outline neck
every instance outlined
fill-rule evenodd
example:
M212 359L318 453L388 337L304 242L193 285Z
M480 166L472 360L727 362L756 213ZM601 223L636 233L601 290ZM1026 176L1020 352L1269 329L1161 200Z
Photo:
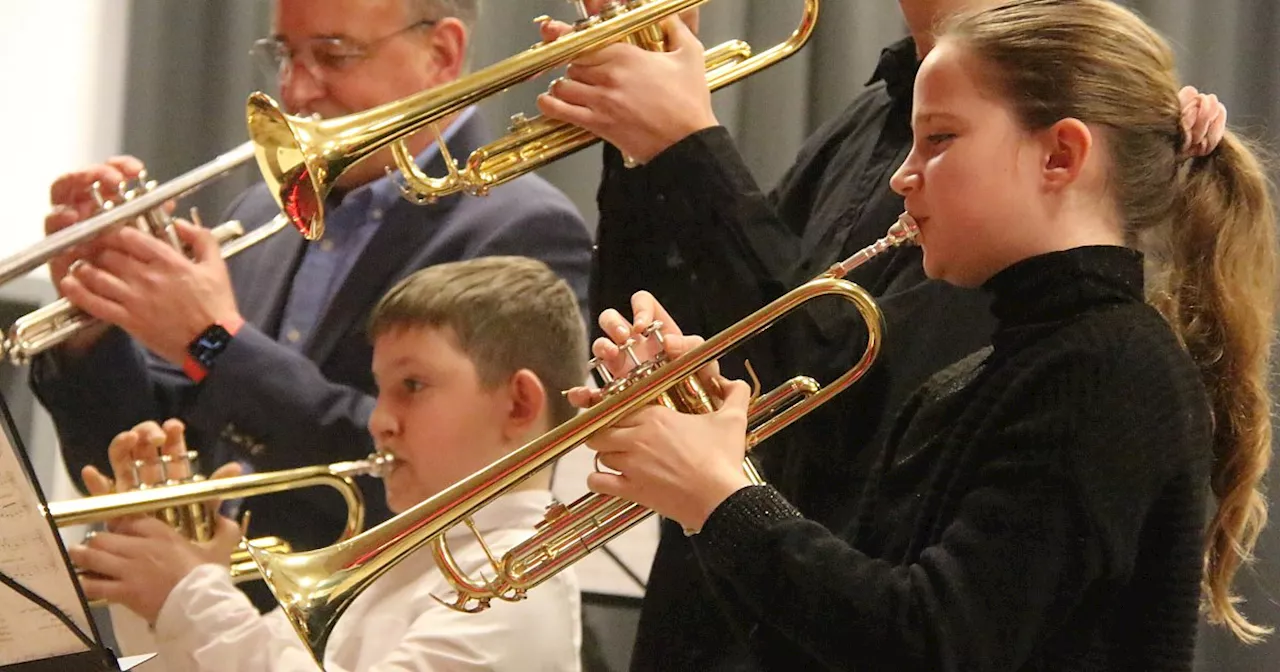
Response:
M511 492L534 490L550 490L552 482L552 469L548 467L540 470L509 490ZM529 432L518 440L504 447L500 455L507 455L537 439L550 430L550 427L541 427L537 430Z
M1094 208L1064 208L1059 211L1046 213L1035 219L1040 225L1027 227L1030 237L1021 257L1026 258L1043 254L1091 246L1125 246L1123 230L1117 218L1098 213Z

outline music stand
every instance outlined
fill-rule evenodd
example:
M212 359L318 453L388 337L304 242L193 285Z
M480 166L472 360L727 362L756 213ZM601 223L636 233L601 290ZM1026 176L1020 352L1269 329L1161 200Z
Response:
M47 512L47 502L36 478L4 397L0 394L0 487L0 601L0 628L0 672L123 672L151 658L154 654L120 660L105 646L89 613L89 608L52 518Z

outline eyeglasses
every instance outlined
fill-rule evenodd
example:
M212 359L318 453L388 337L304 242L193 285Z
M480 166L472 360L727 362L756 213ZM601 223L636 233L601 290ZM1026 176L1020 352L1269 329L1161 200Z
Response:
M294 63L300 63L315 80L323 81L327 75L339 74L368 59L386 42L406 32L435 25L438 20L421 20L373 41L365 42L343 37L318 37L305 40L299 49L294 49L283 39L276 37L263 38L254 42L250 52L268 76L283 80L291 76Z

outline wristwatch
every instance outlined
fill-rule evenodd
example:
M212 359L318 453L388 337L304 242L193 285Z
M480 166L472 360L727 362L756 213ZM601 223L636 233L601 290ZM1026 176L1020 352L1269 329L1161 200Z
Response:
M210 325L187 345L187 355L183 362L183 370L190 379L197 383L201 382L207 375L217 357L224 351L243 324L242 318L234 321L220 321Z

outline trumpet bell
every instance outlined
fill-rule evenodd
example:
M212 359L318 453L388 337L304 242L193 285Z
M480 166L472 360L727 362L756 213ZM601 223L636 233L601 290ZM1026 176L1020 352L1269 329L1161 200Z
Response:
M254 156L271 193L275 195L283 212L308 241L319 239L324 231L323 203L328 191L327 177L330 172L330 158L315 156L326 144L315 142L314 122L306 119L289 117L272 98L262 93L253 93L248 100L247 122L250 135L253 139Z
M580 128L551 120L514 118L511 134L474 152L462 170L445 154L449 175L434 179L417 170L401 141L419 131L438 130L441 123L455 113L604 46L624 41L649 49L662 49L663 37L657 23L668 17L702 4L708 0L635 0L624 3L611 3L604 17L579 22L574 31L552 42L543 43L459 79L371 109L328 120L314 121L284 114L268 96L257 92L250 97L247 111L250 133L260 167L279 205L308 240L320 237L324 227L322 204L330 189L348 168L384 148L391 148L405 181L406 195L417 202L429 202L460 191L481 196L494 186L531 171L599 140ZM748 44L735 40L706 50L707 86L714 91L793 55L808 41L816 21L820 0L803 0L804 9L800 24L786 40L754 56Z

